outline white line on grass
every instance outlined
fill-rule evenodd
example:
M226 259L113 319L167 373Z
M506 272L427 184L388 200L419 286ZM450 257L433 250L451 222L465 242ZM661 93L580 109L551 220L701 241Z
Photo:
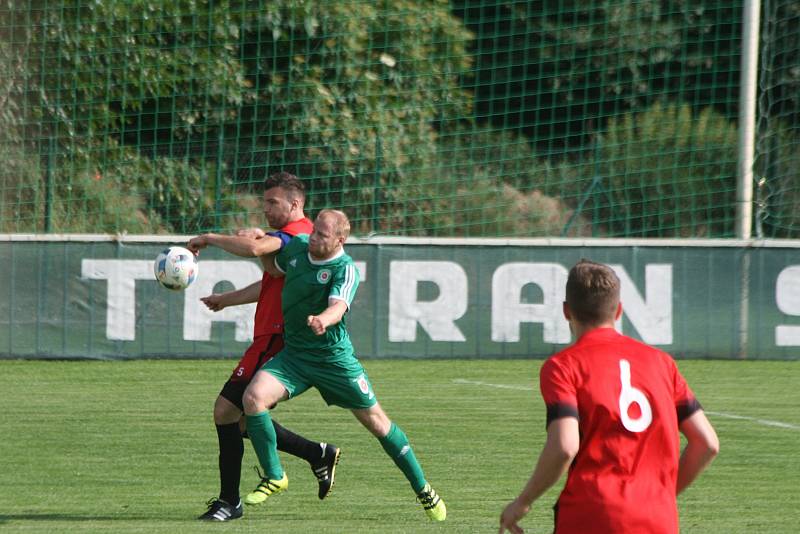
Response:
M496 384L484 382L468 380L464 379L454 379L453 382L458 384L471 385L484 386L504 389L508 389L526 391L533 391L533 387L523 386L519 386L500 384Z
M782 422L769 420L758 418L726 413L711 411L704 412L709 415L731 419L751 421L762 425L767 426L790 429L796 430L800 430L800 426ZM525 386L519 386L503 384L497 384L479 381L475 381L464 379L454 379L453 383L465 385L483 386L504 389L508 389L524 391L533 391L534 388Z
M789 429L800 430L800 426L782 422L762 419L758 418L725 413L709 411L704 412L709 415L714 416L732 419L752 421L762 425Z

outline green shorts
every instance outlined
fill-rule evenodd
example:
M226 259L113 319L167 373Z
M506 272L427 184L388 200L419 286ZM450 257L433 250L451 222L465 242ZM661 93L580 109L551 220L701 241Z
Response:
M290 398L299 396L311 387L315 387L328 405L334 405L349 409L362 409L369 408L376 404L377 400L366 372L355 356L342 362L311 362L295 357L285 349L266 363L262 369L275 377L287 390Z

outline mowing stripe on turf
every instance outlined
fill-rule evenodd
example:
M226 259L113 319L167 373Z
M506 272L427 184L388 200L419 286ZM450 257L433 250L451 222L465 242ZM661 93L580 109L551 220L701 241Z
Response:
M800 426L782 422L769 420L758 418L712 411L704 411L707 415L720 417L739 420L744 420L754 422L766 426L796 430L800 430ZM532 387L502 384L498 384L479 381L475 381L464 379L454 379L452 383L466 385L481 386L504 389L508 389L524 391L534 391Z

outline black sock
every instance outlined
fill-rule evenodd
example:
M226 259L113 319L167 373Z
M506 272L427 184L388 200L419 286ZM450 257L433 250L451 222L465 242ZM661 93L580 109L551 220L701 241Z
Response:
M312 465L320 460L322 451L319 443L311 441L283 427L273 419L273 425L275 429L277 441L277 449L303 459Z
M219 456L220 490L219 498L234 506L239 503L239 490L241 475L242 460L244 452L244 446L238 423L216 425L219 443Z

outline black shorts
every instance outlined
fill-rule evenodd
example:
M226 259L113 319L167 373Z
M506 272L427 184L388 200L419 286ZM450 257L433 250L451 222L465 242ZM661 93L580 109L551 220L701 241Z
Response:
M237 406L240 411L244 412L243 403L243 395L249 383L240 382L240 381L235 382L228 380L223 386L219 394L222 397L226 399L236 406Z

